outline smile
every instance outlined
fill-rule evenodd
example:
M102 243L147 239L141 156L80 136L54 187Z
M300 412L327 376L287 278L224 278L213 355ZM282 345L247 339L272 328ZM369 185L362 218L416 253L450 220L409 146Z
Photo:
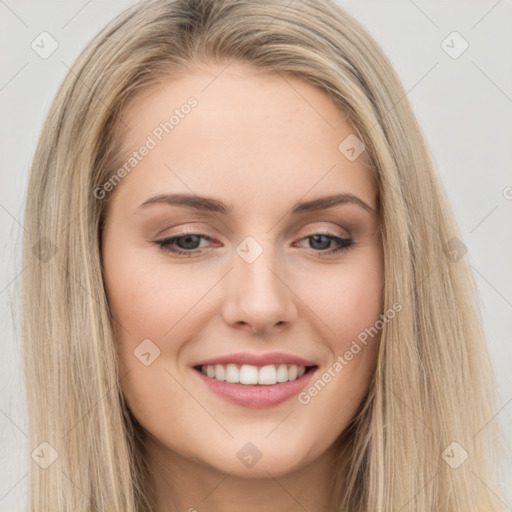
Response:
M255 408L268 408L279 404L299 394L306 386L319 367L313 362L296 356L281 353L253 354L245 352L215 358L199 362L192 366L193 370L208 390L223 399L242 407Z

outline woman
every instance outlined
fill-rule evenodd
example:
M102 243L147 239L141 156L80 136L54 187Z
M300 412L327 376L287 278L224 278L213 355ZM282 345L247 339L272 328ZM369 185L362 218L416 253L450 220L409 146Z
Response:
M32 444L43 462L33 465L31 496L32 510L172 510L447 511L502 511L495 471L497 433L491 419L496 411L492 374L474 300L475 290L457 227L404 91L389 62L368 33L333 1L307 0L302 2L218 0L140 2L116 18L88 46L64 81L48 116L34 160L27 201L24 288L25 355Z

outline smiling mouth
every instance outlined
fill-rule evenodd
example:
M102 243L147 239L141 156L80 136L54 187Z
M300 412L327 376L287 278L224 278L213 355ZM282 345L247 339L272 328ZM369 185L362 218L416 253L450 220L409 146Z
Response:
M213 365L199 365L194 367L195 370L214 380L236 384L269 386L294 381L299 379L304 375L317 368L317 366L303 366L292 364L273 364L262 366L258 366L247 364L217 364Z

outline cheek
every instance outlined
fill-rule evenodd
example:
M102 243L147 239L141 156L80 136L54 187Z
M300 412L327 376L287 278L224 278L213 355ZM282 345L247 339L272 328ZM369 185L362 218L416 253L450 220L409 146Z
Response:
M162 348L161 333L170 329L172 320L168 313L173 311L172 294L168 294L166 303L154 293L159 289L155 280L155 272L143 257L144 252L123 244L123 237L112 234L104 242L103 261L105 285L109 304L114 320L115 341L117 346L121 375L128 373L123 379L122 385L129 403L133 400L139 402L138 397L147 396L150 403L154 395L155 383L155 370L159 365ZM151 365L145 366L147 359L151 360ZM138 385L132 385L136 380Z
M320 343L328 345L331 359L317 377L315 386L304 400L314 402L318 411L332 409L334 423L342 425L349 421L366 393L377 361L380 338L380 329L375 329L376 325L382 327L379 321L383 306L382 295L383 273L379 250L374 248L363 255L359 254L357 259L338 266L335 272L331 269L324 275L318 275L314 287L310 284L302 289L302 296L307 297L307 302L313 311L317 312L322 328L323 338Z
M171 404L175 407L181 392L179 386L166 371L173 373L181 370L179 363L184 347L206 321L207 300L201 300L218 279L217 274L210 269L206 271L193 270L193 265L168 264L164 259L157 257L152 249L131 247L119 251L112 245L111 250L107 243L104 260L105 282L110 305L115 322L115 330L121 375L128 373L122 384L126 399L132 411L138 411L142 417L151 417L157 411L155 419L164 418L166 414L172 415Z
M121 250L106 244L104 260L105 280L109 303L115 322L115 335L119 359L122 390L127 404L139 422L151 432L158 430L158 426L168 425L177 408L187 405L181 401L180 387L169 373L169 361L176 359L180 350L180 345L176 343L169 343L169 338L186 339L186 322L178 322L190 307L188 305L186 279L167 265L156 265L153 260L148 261L148 249L140 250L132 247ZM172 328L178 321L177 328Z
M114 252L108 253L105 259L105 278L110 307L116 320L121 324L119 339L125 339L128 332L130 337L136 339L148 338L161 340L187 312L193 303L198 301L202 294L202 286L192 286L190 277L185 270L167 265L147 257L152 249L139 250L130 248L123 258L116 258Z
M377 250L369 252L352 263L347 260L347 264L342 264L317 275L314 282L303 283L301 294L308 306L316 313L325 327L326 338L336 353L346 350L346 345L350 346L351 341L367 328L375 324L382 312L383 303L382 270Z

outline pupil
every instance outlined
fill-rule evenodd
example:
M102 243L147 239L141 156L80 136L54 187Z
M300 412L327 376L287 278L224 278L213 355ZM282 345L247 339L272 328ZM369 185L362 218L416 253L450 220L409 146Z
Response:
M181 248L188 249L192 249L197 248L193 245L197 244L198 240L198 236L196 235L185 235L187 236L180 237L177 241L183 240L181 241L185 240L185 244L179 243L178 244ZM193 246L189 246L190 239L191 240L192 240L191 244Z
M313 235L312 237L313 241L313 245L315 245L318 240L322 238L324 238L325 243L324 244L323 243L324 247L316 247L314 248L321 249L325 249L329 247L330 243L330 239L328 238L324 235ZM322 245L321 242L320 245Z

